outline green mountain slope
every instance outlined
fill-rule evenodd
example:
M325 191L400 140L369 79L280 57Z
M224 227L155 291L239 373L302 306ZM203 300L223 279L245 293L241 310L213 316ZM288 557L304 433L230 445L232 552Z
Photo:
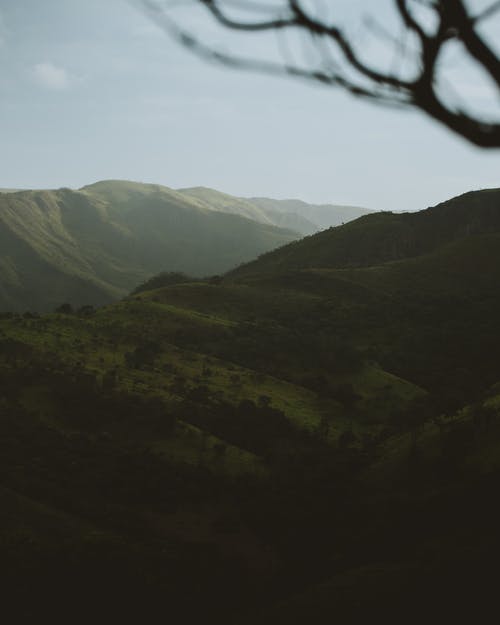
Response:
M237 214L263 223L272 224L272 220L268 218L265 211L255 207L245 199L226 194L216 190L204 187L195 187L180 189L177 191L184 196L195 200L201 205L210 210L214 210L227 213Z
M187 273L195 276L222 273L263 253L317 231L320 222L307 219L302 213L308 205L299 202L290 207L282 202L247 200L202 187L175 191L164 186L123 181L103 181L78 190L30 191L3 190L0 194L0 309L48 310L66 300L75 305L107 303L129 292L133 287L161 271Z
M357 264L326 252L325 235L335 238L339 230L354 247L357 240L348 226L318 234L270 256L286 255L278 264L262 260L215 279L191 279L179 272L162 274L112 305L68 314L0 314L0 579L5 597L2 610L11 622L51 616L52 621L90 622L97 612L111 622L152 622L165 613L176 623L220 625L364 623L485 622L495 613L500 519L496 495L500 486L500 232L494 191L469 197L423 213L408 230L406 216L380 216L365 230L366 217L352 224L373 255ZM133 193L156 195L156 191L105 184L81 193L83 202L92 200L94 213L117 224L112 211L134 217ZM52 247L75 265L81 259L66 241L68 215L58 221L58 211L33 240L46 255ZM400 217L412 246L390 247L399 245ZM389 219L385 237L379 219ZM121 219L122 234L131 223Z
M499 303L495 235L476 235L428 255L371 268L311 270L238 282L179 282L181 275L163 288L145 291L86 315L3 316L0 320L0 449L2 524L0 531L0 578L11 606L24 618L33 616L19 589L31 584L39 614L66 612L86 593L80 614L85 622L97 606L112 618L154 618L166 605L176 622L325 624L335 617L358 625L370 618L398 622L408 604L418 623L427 613L459 614L470 604L488 606L488 568L498 557L498 514L488 505L500 482L500 419L498 386L488 389L488 376L500 376L497 353ZM425 287L440 263L444 274L462 271L455 258L471 259L478 249L484 250L483 262L471 266L463 293L453 280L453 295ZM442 405L441 394L459 386L459 408ZM423 290L412 296L407 278L418 276ZM488 273L474 291L474 273ZM54 586L63 594L55 606L51 599ZM421 363L430 375L419 380Z
M295 231L303 235L309 235L315 233L319 228L317 224L307 219L296 211L281 210L273 204L273 200L269 200L267 205L258 203L252 199L239 198L211 189L203 187L195 187L197 188L181 189L180 193L188 197L193 198L209 209L224 212L237 214L259 222L273 225ZM276 201L280 207L279 201Z
M257 261L239 269L235 275L247 275L251 273L274 273L291 269L369 266L395 260L414 257L427 253L453 241L476 234L500 231L500 190L493 189L468 193L429 209L414 213L378 213L360 218L343 226L331 229L268 254Z
M139 283L162 270L183 271L196 275L220 273L259 254L296 238L294 233L236 215L214 211L165 187L115 181L108 181L86 187L79 191L64 189L53 191L26 191L0 195L0 308L46 310L64 301L69 301L76 305L105 303L124 295Z
M301 311L302 323L330 328L376 360L386 369L436 394L446 409L456 407L479 394L500 378L500 370L495 355L500 346L497 320L500 314L500 234L471 235L420 257L362 268L283 270L275 274L252 274L236 277L231 274L226 280L257 290L275 293L299 293L311 297L309 305Z

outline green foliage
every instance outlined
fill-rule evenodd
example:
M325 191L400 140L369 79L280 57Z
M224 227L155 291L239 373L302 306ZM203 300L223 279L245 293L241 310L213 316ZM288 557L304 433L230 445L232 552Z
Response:
M131 294L136 295L140 293L154 290L178 284L198 282L197 279L180 272L163 272L146 281L134 289Z
M55 312L59 314L70 315L74 313L73 307L69 303L65 303L58 306L55 310Z
M0 507L0 580L5 596L3 615L14 609L19 620L42 619L56 608L89 622L97 612L111 622L154 622L161 613L178 623L312 623L422 622L427 619L483 621L479 608L489 607L500 549L495 495L500 485L500 374L498 332L500 292L497 192L470 195L417 216L378 214L288 247L220 279L194 281L178 274L163 274L121 302L96 310L86 307L46 315L0 314ZM114 218L106 202L116 202L123 214L134 213L132 195L152 202L162 189L104 182L82 195L100 194L100 214Z

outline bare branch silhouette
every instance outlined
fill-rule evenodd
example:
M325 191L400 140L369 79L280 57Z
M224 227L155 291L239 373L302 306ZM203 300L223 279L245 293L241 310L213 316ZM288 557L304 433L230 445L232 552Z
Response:
M401 24L401 33L388 33L385 38L393 47L393 56L409 56L409 62L390 69L378 66L374 60L367 60L348 32L340 26L340 16L332 20L323 17L314 7L313 0L276 0L269 2L246 0L191 0L191 4L203 6L215 23L226 29L243 33L290 32L307 38L317 54L317 62L295 63L288 58L270 59L249 58L236 52L220 51L192 33L189 25L175 19L174 11L180 3L158 0L141 0L153 19L185 46L200 56L232 67L255 70L276 75L287 75L343 89L355 96L386 104L417 109L475 145L484 148L500 148L500 58L479 30L500 11L500 2L494 2L474 16L470 14L463 0L393 0L393 10ZM499 108L497 120L486 119L486 115L471 112L461 102L450 104L440 88L444 82L439 80L442 58L453 45L461 50L463 66L472 64L479 69L490 83L495 106ZM333 0L325 3L332 12L336 11L338 3ZM379 32L388 30L378 25ZM409 53L408 40L413 44ZM372 18L372 26L378 23Z

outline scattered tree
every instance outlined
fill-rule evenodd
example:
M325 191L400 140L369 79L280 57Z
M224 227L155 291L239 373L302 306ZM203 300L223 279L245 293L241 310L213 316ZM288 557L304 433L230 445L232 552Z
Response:
M70 315L74 313L73 307L68 303L63 303L55 309L55 312L59 314Z

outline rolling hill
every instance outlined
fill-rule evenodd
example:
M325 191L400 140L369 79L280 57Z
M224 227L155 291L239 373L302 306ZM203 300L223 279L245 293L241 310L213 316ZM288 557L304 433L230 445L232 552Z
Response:
M248 275L254 272L260 274L308 268L336 268L369 266L418 256L434 251L447 244L474 235L500 232L500 190L492 189L468 193L431 208L413 213L395 213L383 212L365 216L339 227L333 228L264 255L256 261L238 269L233 275L238 276Z
M495 610L500 516L495 496L500 486L500 240L498 191L470 194L416 215L376 215L308 237L216 279L191 278L171 271L148 281L120 301L99 308L46 314L0 314L0 503L3 523L0 529L0 579L5 596L3 613L27 620L48 615L63 622L77 604L76 622L92 620L97 610L111 622L152 621L165 612L177 623L222 625L361 623L428 623L486 621ZM135 212L134 187L103 183L80 194L111 220ZM55 222L49 234L54 238L60 233ZM32 601L22 601L28 587Z
M500 344L496 320L500 314L500 190L486 190L467 194L418 213L372 215L285 246L227 274L225 283L274 292L307 294L322 301L301 316L320 326L329 325L361 349L366 349L384 368L440 396L444 403L456 407L484 390L500 376L494 355Z
M326 223L336 223L367 211L352 209L345 214L336 206L315 207L296 201L282 201L237 198L214 190L200 187L176 191L164 186L123 181L102 181L75 191L68 189L18 191L6 188L0 191L0 309L47 311L66 301L78 306L85 304L100 305L118 299L140 283L161 271L186 273L195 276L222 273L277 247L318 231ZM308 219L305 215L308 211L315 214L316 207L325 217Z
M182 271L199 276L219 273L298 237L296 233L237 215L213 210L166 187L116 181L107 181L88 186L78 191L63 189L52 191L24 191L0 195L0 308L11 310L49 310L66 300L75 305L90 304L99 305L116 299L124 295L140 282L163 270Z

